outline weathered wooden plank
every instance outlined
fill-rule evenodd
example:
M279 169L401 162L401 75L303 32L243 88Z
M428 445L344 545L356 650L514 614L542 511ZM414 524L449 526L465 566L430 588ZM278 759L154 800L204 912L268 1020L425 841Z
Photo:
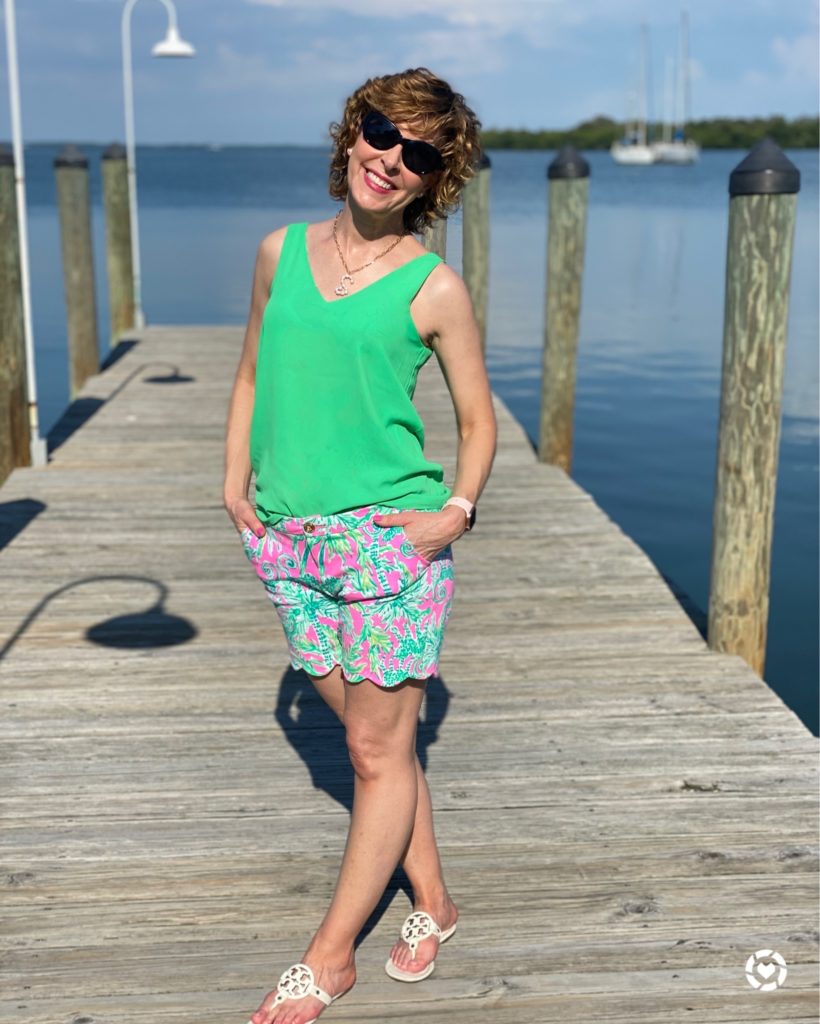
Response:
M608 837L605 844L587 844L559 837L539 854L539 863L549 869L548 883L555 886L597 878L605 880L687 879L729 875L751 876L812 872L816 864L815 831L809 827L805 832L796 831L779 844L771 845L765 835L745 837L714 833L698 836L697 842L683 841L677 836ZM5 907L58 900L87 902L112 899L168 897L168 873L173 873L175 896L195 898L214 893L256 894L270 891L284 855L236 860L235 853L215 851L207 859L181 855L161 861L143 856L120 857L115 861L77 860L69 865L43 850L29 871L10 862L2 864ZM500 839L488 846L447 845L449 869L457 874L459 890L470 891L504 859L504 876L496 891L531 889L545 884L545 879L532 879L532 849L526 845ZM337 853L312 851L299 855L300 883L306 883L306 895L333 885L333 869L337 864Z

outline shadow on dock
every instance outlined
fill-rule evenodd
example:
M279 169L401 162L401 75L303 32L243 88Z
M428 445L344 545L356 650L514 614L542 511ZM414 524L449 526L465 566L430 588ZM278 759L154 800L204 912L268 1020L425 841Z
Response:
M136 366L106 397L94 396L83 396L72 401L49 432L47 436L47 447L49 455L63 444L104 406L110 402L148 366L155 365L167 365L172 367L169 373L142 378L142 383L162 385L170 384L191 383L196 379L192 376L181 374L177 366L152 361ZM100 374L113 365L139 344L139 340L129 339L121 339L100 366Z
M38 516L44 512L48 507L46 503L33 499L20 499L0 503L0 551L4 548Z
M672 577L665 574L658 569L659 573L682 609L686 614L700 634L704 641L708 641L708 615L676 582Z
M140 612L131 612L111 617L88 627L84 637L91 642L103 646L129 650L168 647L188 642L196 637L199 631L188 619L166 611L164 605L169 593L167 586L153 577L124 574L107 574L86 577L74 580L44 595L30 611L0 650L1 662L47 605L55 598L67 591L86 584L98 582L129 582L148 583L158 590L159 596L151 606Z

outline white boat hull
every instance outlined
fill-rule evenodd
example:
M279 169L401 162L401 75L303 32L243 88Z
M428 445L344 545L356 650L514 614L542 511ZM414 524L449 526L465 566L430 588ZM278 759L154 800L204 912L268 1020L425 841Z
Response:
M634 144L625 144L616 142L610 147L610 152L614 160L619 164L638 165L646 165L655 163L655 154L650 146L638 143Z
M652 148L655 154L655 161L659 163L678 164L691 164L696 162L700 155L700 147L690 139L684 142L660 142L652 144Z

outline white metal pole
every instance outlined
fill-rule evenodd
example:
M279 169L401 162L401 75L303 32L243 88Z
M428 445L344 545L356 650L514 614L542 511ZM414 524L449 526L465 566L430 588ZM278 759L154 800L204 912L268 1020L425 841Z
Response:
M145 322L141 299L141 273L136 176L134 116L133 97L130 20L132 10L137 0L126 0L122 17L123 84L124 90L127 171L128 176L132 261L134 318L136 329L144 328Z
M127 171L129 191L129 204L131 232L134 316L136 329L141 329L146 325L142 306L141 283L141 264L139 239L134 114L131 32L130 25L132 12L137 0L126 0L123 10L121 26L123 59L123 83L125 114ZM177 27L176 10L171 0L160 0L168 14L168 32L176 33Z
M6 35L14 162L16 205L17 211L26 365L27 395L30 441L31 464L37 467L47 465L47 449L46 440L40 436L34 346L31 310L27 225L27 209L25 189L25 173L20 106L19 75L17 56L15 6L14 0L5 0Z

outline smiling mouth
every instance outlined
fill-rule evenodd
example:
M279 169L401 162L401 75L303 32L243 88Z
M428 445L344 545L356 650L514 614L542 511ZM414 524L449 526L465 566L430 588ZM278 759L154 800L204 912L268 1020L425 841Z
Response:
M395 190L395 187L369 168L364 168L364 176L368 184L373 190L386 194L387 192Z

